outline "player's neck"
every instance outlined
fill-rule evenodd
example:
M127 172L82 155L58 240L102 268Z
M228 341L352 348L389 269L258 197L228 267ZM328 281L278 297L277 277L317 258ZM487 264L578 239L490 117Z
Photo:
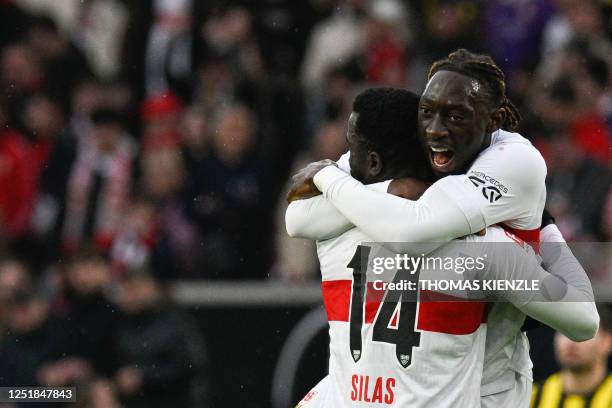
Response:
M408 177L416 179L421 179L420 175L412 169L390 169L387 171L385 171L376 177L375 181L371 181L371 183L375 183L393 179L397 179L404 178Z
M483 142L482 149L483 150L491 146L492 138L493 133L488 133L485 137Z
M567 394L589 394L603 381L607 373L605 362L597 361L591 369L585 370L563 370L561 376L562 376L564 392Z

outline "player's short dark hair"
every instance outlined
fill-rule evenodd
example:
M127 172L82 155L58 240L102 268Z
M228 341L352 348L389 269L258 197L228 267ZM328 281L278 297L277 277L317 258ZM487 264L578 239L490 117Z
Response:
M362 139L368 150L377 152L382 156L383 165L415 177L426 179L431 179L431 170L422 147L417 136L417 121L419 96L407 90L394 88L370 88L360 93L355 99L353 105L353 112L359 114L356 124L356 132L358 137Z
M506 116L502 128L508 130L516 130L521 120L521 116L518 110L506 95L506 89L505 76L502 70L498 67L490 56L482 54L475 54L465 49L458 49L450 54L444 59L434 62L431 67L428 74L428 81L436 73L443 70L452 71L468 76L477 80L486 86L491 95L491 105L495 108L504 108L506 112Z

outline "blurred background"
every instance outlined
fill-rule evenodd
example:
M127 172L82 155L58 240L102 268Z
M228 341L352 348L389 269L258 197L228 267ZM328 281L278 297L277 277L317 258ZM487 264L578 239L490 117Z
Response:
M309 161L339 157L345 150L345 127L354 95L368 86L396 86L422 92L429 64L459 47L490 54L506 74L509 95L524 116L520 132L538 147L548 163L548 206L568 241L612 241L612 79L612 1L534 0L302 0L217 1L173 0L0 0L0 385L79 385L82 407L144 406L279 407L298 401L326 370L326 341L313 243L287 237L284 228L285 194L290 176ZM538 381L557 369L552 350L552 332L533 333L535 374ZM596 283L612 284L612 250L607 261L589 272Z

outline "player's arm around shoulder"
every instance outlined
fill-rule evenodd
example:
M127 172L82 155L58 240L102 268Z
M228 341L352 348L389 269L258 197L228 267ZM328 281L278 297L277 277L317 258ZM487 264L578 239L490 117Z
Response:
M599 319L593 300L593 294L585 271L567 248L563 246L558 246L554 256L543 255L544 259L548 257L555 260L548 263L547 270L542 268L529 244L517 240L514 236L498 229L488 228L487 231L493 230L492 241L485 242L488 263L487 278L510 282L511 285L501 290L497 289L487 294L493 300L510 302L529 316L555 329L574 341L584 341L593 337L597 331Z
M340 158L337 163L327 160L311 163L292 177L292 185L287 196L288 206L285 213L285 226L289 237L316 240L323 240L338 236L352 227L351 223L327 200L321 194L312 181L312 168L319 168L323 164L334 164L344 171L350 172L348 166L349 154L345 153Z
M293 238L301 238L315 240L323 240L335 237L352 228L352 224L330 203L322 196L320 195L309 199L297 200L290 203L285 212L285 224L288 235Z

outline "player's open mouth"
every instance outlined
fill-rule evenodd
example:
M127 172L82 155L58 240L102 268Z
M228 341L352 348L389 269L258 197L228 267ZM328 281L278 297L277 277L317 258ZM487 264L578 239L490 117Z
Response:
M454 159L455 153L452 149L444 146L434 146L430 145L429 150L431 161L433 165L436 169L443 170L449 167Z

